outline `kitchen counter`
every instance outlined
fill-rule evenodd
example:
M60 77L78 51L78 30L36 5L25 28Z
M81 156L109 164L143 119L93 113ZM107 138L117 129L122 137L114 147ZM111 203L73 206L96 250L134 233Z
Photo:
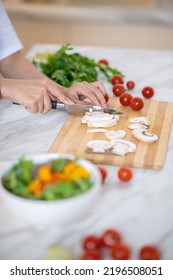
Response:
M96 234L101 235L103 231L109 228L114 228L118 230L122 233L124 242L128 243L132 248L132 259L137 259L137 253L140 247L147 244L154 244L159 248L162 254L162 259L173 259L173 193L172 174L173 152L173 130L171 130L166 159L164 166L161 170L141 169L133 168L134 178L128 183L122 183L118 181L117 176L118 166L105 166L108 172L108 176L103 190L103 194L98 204L89 214L86 219L74 224L68 224L67 226L57 227L53 225L45 230L37 228L34 228L25 222L16 218L7 210L0 199L0 259L41 259L46 249L53 244L58 244L70 250L75 254L77 259L80 255L80 241L88 234ZM58 112L53 110L46 115L32 114L27 111L21 106L14 105L8 101L0 100L0 176L5 171L13 160L22 155L31 154L46 153L58 132L62 126L67 116L67 112ZM109 60L111 65L116 67L124 73L128 79L136 81L136 87L133 93L139 96L142 86L151 85L155 90L154 99L173 102L173 51L166 51L129 49L86 47L75 46L75 51L79 51L84 55L89 56L96 59L105 58ZM44 50L54 50L58 46L50 45L34 45L28 55L29 59L37 52ZM105 82L107 90L111 97L112 93L111 86Z

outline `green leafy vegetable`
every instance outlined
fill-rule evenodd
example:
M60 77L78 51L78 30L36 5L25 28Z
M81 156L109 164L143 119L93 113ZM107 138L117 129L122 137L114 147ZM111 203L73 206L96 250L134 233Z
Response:
M98 76L99 72L103 73L103 74L109 83L113 75L118 74L124 76L120 71L116 69L111 67L97 62L93 59L83 56L78 53L69 53L74 49L68 44L62 46L58 51L53 54L47 53L40 53L36 54L35 58L32 63L37 67L41 69L44 74L50 78L63 86L68 87L72 86L76 82L86 81L90 83L98 80ZM41 58L41 62L39 61Z
M4 175L2 178L2 183L5 188L10 192L18 196L31 199L38 200L57 200L71 197L76 196L88 190L92 187L92 184L90 176L88 172L85 168L81 166L75 161L69 159L59 158L49 161L43 164L35 164L31 161L22 157L21 157L18 162L13 165Z
M27 160L22 157L21 157L17 163L13 165L13 167L6 173L2 179L2 181L6 188L10 191L17 195L20 195L24 197L29 197L30 195L28 194L30 194L26 187L27 184L31 182L33 173L35 166L30 160Z
M51 166L52 171L62 171L67 162L69 162L69 160L61 158L59 158L57 159L52 161Z

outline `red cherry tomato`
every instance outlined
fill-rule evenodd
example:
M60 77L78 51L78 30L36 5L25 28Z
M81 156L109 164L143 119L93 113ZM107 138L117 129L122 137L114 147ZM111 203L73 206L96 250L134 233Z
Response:
M124 80L122 76L118 74L115 74L111 79L111 81L112 85L119 84L123 84L124 82Z
M106 169L100 166L98 166L98 168L101 174L102 178L102 182L103 184L107 176L107 172Z
M132 99L133 98L131 94L124 92L126 93L121 94L119 99L120 103L124 106L129 106Z
M142 94L145 98L149 99L150 98L154 95L154 89L152 87L146 86L148 87L144 87L142 90Z
M133 111L138 111L142 109L144 106L143 100L139 97L135 97L131 99L133 100L130 101L130 105L131 109L135 110Z
M113 85L113 86L112 90L115 96L119 96L126 91L126 89L124 85L122 84L117 84Z
M102 242L103 246L110 247L114 246L115 245L119 242L120 242L121 238L121 236L119 232L113 229L109 229L107 230L103 233L101 240L102 240Z
M126 85L129 90L132 90L135 86L135 85L134 81L127 81Z
M159 260L160 258L160 253L158 249L154 246L149 246L151 245L142 247L139 253L139 258L142 260Z
M98 236L92 235L88 235L90 236L86 236L83 240L82 245L85 250L94 250L100 248L101 244L101 242L100 238L96 237Z
M112 259L117 260L128 260L130 257L130 247L128 245L121 243L117 243L116 245L111 248L111 253Z
M107 93L104 95L106 102L106 104L109 100L109 95Z
M81 258L81 260L101 260L102 258L101 253L97 250L86 250L83 254Z
M128 167L121 167L118 171L118 177L121 181L126 182L130 181L132 179L133 175L133 174L132 170Z
M108 66L109 64L108 60L104 59L100 59L98 62L98 63L103 64Z

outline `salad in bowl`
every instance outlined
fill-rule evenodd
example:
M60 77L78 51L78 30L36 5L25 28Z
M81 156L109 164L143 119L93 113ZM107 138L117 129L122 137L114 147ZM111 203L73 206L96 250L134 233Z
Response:
M30 223L38 225L59 224L63 224L76 221L88 213L91 209L90 207L94 205L100 193L101 179L99 170L94 164L84 159L76 159L73 155L43 154L41 155L29 156L21 157L15 162L11 166L2 177L0 190L2 200L12 213Z

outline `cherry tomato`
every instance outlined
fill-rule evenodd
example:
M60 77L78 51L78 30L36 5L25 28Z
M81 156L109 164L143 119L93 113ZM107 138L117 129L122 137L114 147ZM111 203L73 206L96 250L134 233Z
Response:
M132 170L128 167L121 167L118 171L118 177L121 181L126 182L130 181L132 179L133 175L133 174Z
M109 100L109 95L107 93L104 95L106 102L106 104Z
M145 98L149 99L150 98L154 95L154 89L152 87L146 86L148 87L144 87L142 90L142 94Z
M98 166L98 168L101 174L102 178L102 182L103 184L107 176L107 172L106 169L100 166Z
M115 74L111 79L111 81L112 85L119 84L123 84L124 82L124 80L122 76L118 74Z
M142 247L139 253L139 258L142 260L159 260L160 258L160 253L158 249L154 246L149 246L151 245Z
M131 94L124 92L126 93L121 94L119 99L120 103L124 106L129 106L130 104L130 102L132 99L133 98Z
M128 245L121 243L117 243L116 245L111 248L111 255L114 260L128 260L130 257L130 247Z
M135 86L135 85L134 81L127 81L126 85L129 90L133 89Z
M92 235L88 235L90 236L86 236L83 240L82 245L85 250L94 250L100 248L101 244L101 242L100 238L96 237L98 236Z
M135 97L131 99L133 100L130 101L130 105L131 109L135 110L133 111L138 111L142 109L144 106L143 100L139 97Z
M97 250L86 250L83 254L81 258L81 260L101 260L102 258L101 253Z
M115 245L119 242L120 242L121 238L121 236L119 232L113 229L109 229L105 231L102 236L101 241L102 239L102 244L107 247L111 247Z
M104 59L100 59L98 62L98 63L103 64L108 66L109 64L108 60Z
M119 96L126 91L126 89L124 85L122 84L117 84L113 85L113 86L112 90L115 96Z

